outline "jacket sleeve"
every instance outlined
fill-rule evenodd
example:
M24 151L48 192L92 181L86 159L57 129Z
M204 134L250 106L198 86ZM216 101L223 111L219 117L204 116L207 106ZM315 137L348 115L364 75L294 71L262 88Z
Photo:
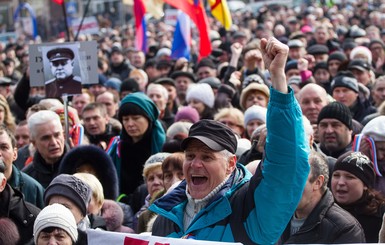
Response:
M255 207L248 215L244 224L249 237L255 242L259 244L274 244L279 238L294 212L300 200L308 175L310 167L308 163L309 145L304 129L302 119L302 112L294 96L293 91L289 88L289 94L283 94L271 88L271 95L268 107L267 116L267 136L265 148L265 157L262 169L263 178L254 191L254 203ZM250 186L253 186L252 181Z

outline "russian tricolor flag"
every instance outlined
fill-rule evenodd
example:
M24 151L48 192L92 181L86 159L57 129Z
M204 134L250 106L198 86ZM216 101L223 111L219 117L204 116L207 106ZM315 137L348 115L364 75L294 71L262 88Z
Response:
M143 0L134 0L134 13L135 17L136 37L136 49L141 50L145 53L147 52L147 48L146 27L146 23L145 18L146 8L144 4Z
M177 59L183 57L187 59L188 60L190 60L190 53L191 47L190 49L191 41L191 22L189 16L182 12L183 11L178 11L177 22L174 34L173 42L172 47L172 52L171 57Z

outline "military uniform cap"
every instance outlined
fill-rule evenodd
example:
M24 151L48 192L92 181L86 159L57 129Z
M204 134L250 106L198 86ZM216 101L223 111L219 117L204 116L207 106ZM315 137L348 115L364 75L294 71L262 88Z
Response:
M61 60L66 59L71 59L71 61L74 57L74 54L72 50L68 48L56 48L47 52L47 58L51 61Z

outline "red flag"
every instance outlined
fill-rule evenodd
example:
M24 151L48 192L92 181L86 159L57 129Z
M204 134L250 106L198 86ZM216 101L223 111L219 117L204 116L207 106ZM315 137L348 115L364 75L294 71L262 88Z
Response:
M168 4L182 11L188 15L198 28L200 35L200 58L206 57L206 56L210 55L211 51L211 43L209 37L209 27L206 14L203 5L200 0L177 0L179 1L171 0L163 0Z
M134 0L134 11L135 17L136 37L136 49L141 50L145 53L147 52L147 48L146 27L146 23L145 18L146 8L143 0Z
M64 0L53 0L54 2L60 5L62 5L64 2Z

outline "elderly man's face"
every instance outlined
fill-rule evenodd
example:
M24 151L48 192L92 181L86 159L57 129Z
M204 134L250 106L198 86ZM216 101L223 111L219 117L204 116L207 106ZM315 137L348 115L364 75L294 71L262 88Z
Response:
M73 74L73 61L69 59L60 59L62 60L58 60L50 62L51 64L51 70L52 74L57 78L55 79L61 80L65 79Z
M224 181L227 176L235 169L235 157L227 160L222 153L213 151L200 141L193 138L185 151L185 161L183 165L183 172L187 182L189 194L195 199L201 199L205 197L215 188Z
M167 100L166 98L160 90L156 88L153 88L147 91L147 96L156 104L157 108L161 111L165 110L167 104Z
M383 81L377 81L375 86L372 91L372 96L374 101L376 105L377 106L378 106L383 102L385 101L385 80Z
M36 126L32 135L32 142L37 150L43 158L48 164L53 164L60 159L63 154L64 150L64 139L63 130L62 126L60 122L50 121L43 124L37 125Z

